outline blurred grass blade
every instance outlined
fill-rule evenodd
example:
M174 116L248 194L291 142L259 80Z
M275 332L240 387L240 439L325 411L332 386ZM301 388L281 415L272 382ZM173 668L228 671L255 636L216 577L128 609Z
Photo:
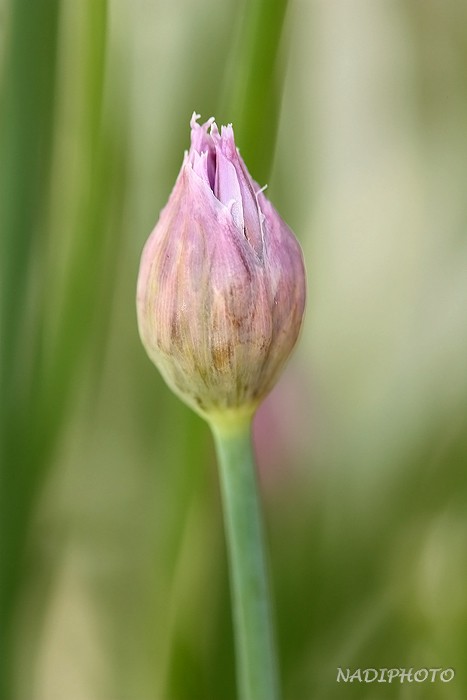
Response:
M28 383L31 378L27 364L20 361L30 352L31 282L35 282L33 272L35 254L40 252L40 223L43 215L48 183L46 175L53 129L56 48L59 7L59 0L38 0L35 4L21 0L11 3L4 69L0 126L0 431L0 698L10 698L10 673L12 646L10 635L20 575L27 520L24 516L32 499L34 488L28 478L32 464L24 458L28 442Z
M245 3L233 50L229 76L225 83L227 91L222 100L222 115L224 119L234 124L237 143L241 146L242 155L255 179L262 183L268 178L273 159L282 89L282 79L279 55L288 0L252 0Z
M54 350L47 355L42 347L44 327L51 301L46 259L49 214L48 209L55 111L57 35L60 6L59 0L39 0L34 3L11 1L8 43L5 59L0 128L0 282L1 286L0 329L0 464L0 698L12 698L13 621L21 588L25 550L32 513L63 422L77 369L92 324L86 322L85 314L92 316L92 292L96 288L103 236L99 235L103 173L100 140L106 25L106 0L88 0L85 7L86 39L81 57L84 68L84 99L81 108L85 122L80 145L84 164L81 182L76 183L75 195L81 210L74 233L74 249L69 259L68 282L63 304L63 313Z
M96 301L100 284L99 278L106 243L105 228L106 204L109 197L109 174L106 166L107 146L103 138L102 114L105 68L107 0L87 0L84 31L86 51L82 53L82 90L80 146L83 163L74 191L74 199L78 204L76 216L72 222L71 251L68 256L63 289L59 290L62 299L54 340L39 369L41 405L37 418L42 427L38 439L46 435L56 435L63 423L74 383L94 328L94 320L97 309ZM51 451L45 442L42 447L45 452ZM51 286L48 293L53 294L58 291Z

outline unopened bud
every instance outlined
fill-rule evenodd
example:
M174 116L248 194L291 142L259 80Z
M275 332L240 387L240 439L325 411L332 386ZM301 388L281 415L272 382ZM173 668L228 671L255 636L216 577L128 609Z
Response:
M199 413L208 418L237 413L251 414L273 386L298 337L305 305L305 274L302 254L297 240L251 177L235 145L232 126L222 127L220 134L213 118L200 127L194 114L191 123L191 147L185 158L170 198L144 248L138 279L137 310L140 335L146 351L173 391Z

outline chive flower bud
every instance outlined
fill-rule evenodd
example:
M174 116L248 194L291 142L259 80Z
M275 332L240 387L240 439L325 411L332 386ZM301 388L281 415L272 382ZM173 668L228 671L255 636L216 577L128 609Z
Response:
M197 122L199 116L194 114L191 121L191 146L185 157L170 198L143 250L137 286L137 313L140 336L147 353L173 391L196 411L209 420L219 416L239 413L251 415L274 384L298 337L305 305L305 273L302 253L296 238L251 177L235 145L232 126L222 127L220 133L213 118L201 126Z

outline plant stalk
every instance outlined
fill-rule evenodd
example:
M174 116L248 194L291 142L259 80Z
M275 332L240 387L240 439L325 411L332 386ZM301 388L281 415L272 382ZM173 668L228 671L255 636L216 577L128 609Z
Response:
M255 466L251 440L251 420L247 419L233 425L226 426L218 423L211 425L218 457L226 540L228 553L237 663L237 680L239 700L279 700L280 694L275 640L271 608L263 529Z

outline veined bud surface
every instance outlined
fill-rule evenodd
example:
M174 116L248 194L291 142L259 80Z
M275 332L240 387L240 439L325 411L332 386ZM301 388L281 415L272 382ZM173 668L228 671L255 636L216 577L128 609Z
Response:
M142 253L137 290L137 311L140 336L146 351L172 390L195 410L209 420L225 414L251 414L273 386L298 337L304 311L306 291L304 263L300 247L294 235L252 179L235 145L232 126L223 127L219 133L213 117L201 126L197 122L198 116L194 114L191 123L191 147L185 157L173 191Z

